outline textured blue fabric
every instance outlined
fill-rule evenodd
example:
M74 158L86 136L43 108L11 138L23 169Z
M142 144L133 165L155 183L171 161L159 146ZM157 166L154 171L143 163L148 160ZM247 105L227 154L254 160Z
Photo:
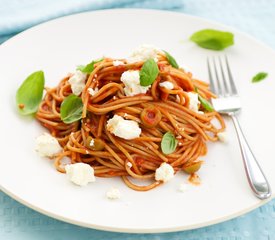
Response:
M148 8L169 9L203 17L221 22L234 27L250 34L274 48L275 48L275 0L232 0L228 1L212 0L175 0L171 1L165 0L148 0L142 1L128 0L62 0L58 1L32 0L0 0L0 35L3 39L34 24L59 16L75 12L106 8L121 7L141 7ZM134 240L141 239L145 240L149 239L158 240L166 239L177 240L181 239L196 240L246 240L250 239L265 240L270 240L275 239L275 200L247 214L229 221L212 226L194 230L163 234L129 234L115 233L100 231L79 227L50 218L40 214L18 203L0 191L0 239L13 240L21 240L51 239L55 240L92 239L111 239L118 240L123 239ZM41 9L41 5L47 3L47 7ZM66 8L63 7L66 1Z
M6 40L15 34L32 26L50 19L75 13L93 10L112 8L131 8L136 7L143 8L166 9L171 9L180 8L182 5L182 0L164 1L166 0L46 0L0 0L0 43Z

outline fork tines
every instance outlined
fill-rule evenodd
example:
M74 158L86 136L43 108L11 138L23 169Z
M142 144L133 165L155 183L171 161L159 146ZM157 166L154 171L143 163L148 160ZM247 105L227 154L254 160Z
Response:
M219 57L208 57L207 60L208 71L210 83L210 87L212 91L213 92L220 97L233 96L239 95L238 94L233 78L229 65L227 56L225 54L223 57L217 56Z

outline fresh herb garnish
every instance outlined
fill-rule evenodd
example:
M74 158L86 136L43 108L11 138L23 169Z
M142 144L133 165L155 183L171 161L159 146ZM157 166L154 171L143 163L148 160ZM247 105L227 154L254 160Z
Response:
M206 111L210 112L214 111L214 109L210 102L208 101L204 98L198 94L198 98L201 103L201 104Z
M73 94L72 94L67 97L64 100L61 105L60 112L61 116L61 120L65 123L68 124L79 120L82 116L83 105L82 100L81 98Z
M159 69L157 63L153 60L155 59L148 59L143 65L140 71L140 85L143 86L148 86L152 84L155 80L159 73Z
M16 102L19 112L23 115L28 115L37 112L40 103L42 99L44 87L44 75L43 71L37 71L28 76L21 85L17 91L16 96Z
M198 98L201 104L206 111L210 112L214 111L214 109L210 102L201 96L200 95L198 92L198 89L195 85L195 91L198 95Z
M79 70L83 72L84 73L90 73L94 70L94 66L95 64L100 62L103 61L103 58L95 60L94 60L90 63L86 65L81 65L77 67L77 70Z
M264 72L260 72L256 74L252 79L252 83L260 82L261 81L265 79L268 75L268 73Z
M167 59L171 66L175 68L179 68L179 66L173 56L171 56L168 52L164 51L165 54Z
M215 50L222 50L234 44L234 36L232 33L228 32L211 29L204 29L193 34L190 38L190 40L194 42L203 48Z
M164 134L162 138L161 145L161 149L164 154L170 154L174 152L177 146L177 144L178 142L173 134L169 132L168 132Z

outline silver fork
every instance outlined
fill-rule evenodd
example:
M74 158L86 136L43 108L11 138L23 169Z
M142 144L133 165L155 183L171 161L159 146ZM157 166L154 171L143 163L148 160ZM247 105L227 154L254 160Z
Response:
M238 120L236 115L241 109L240 97L239 97L232 75L229 65L228 60L225 55L223 61L221 57L215 58L207 58L207 62L210 85L211 90L219 97L211 100L215 110L222 114L228 115L233 121L239 142L240 147L245 170L248 181L251 188L254 194L260 199L268 199L271 195L271 189L269 184L259 164L253 154L242 131Z

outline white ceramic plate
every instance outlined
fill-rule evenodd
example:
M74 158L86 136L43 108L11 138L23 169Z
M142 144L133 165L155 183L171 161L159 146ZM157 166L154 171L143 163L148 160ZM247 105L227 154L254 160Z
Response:
M255 198L248 186L236 137L231 122L227 121L228 143L210 143L208 156L202 158L207 162L199 173L203 183L200 187L190 186L184 194L177 190L180 183L185 182L186 175L179 173L174 180L154 190L147 192L136 192L126 187L120 179L99 179L94 183L82 188L75 186L68 181L65 175L58 173L50 160L39 157L34 150L35 138L45 131L36 121L20 117L16 112L15 101L15 94L19 85L31 72L41 69L45 72L47 86L55 86L61 78L69 72L74 70L76 65L83 64L101 56L126 57L132 49L143 43L153 44L168 51L183 65L190 69L197 78L207 80L206 56L218 53L202 49L187 40L193 32L206 28L229 30L235 33L235 45L225 51L229 58L239 92L242 97L243 109L240 118L244 131L251 146L270 182L271 186L275 189L274 158L275 114L274 110L275 70L275 55L274 51L248 36L221 25L198 18L171 12L144 10L106 10L75 15L54 20L32 28L14 37L0 46L0 73L1 135L0 184L2 190L20 202L38 211L61 220L80 225L99 229L123 232L165 232L196 228L220 222L245 213L265 203ZM104 193L113 186L118 187L122 193L122 199L115 201L107 200ZM260 71L269 72L269 77L261 83L251 84L251 76Z

